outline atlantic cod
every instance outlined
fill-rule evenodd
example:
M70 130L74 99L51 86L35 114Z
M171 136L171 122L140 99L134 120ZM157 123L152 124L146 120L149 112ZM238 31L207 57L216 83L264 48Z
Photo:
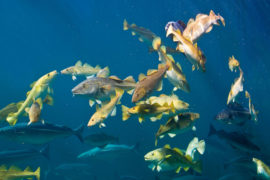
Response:
M28 167L24 170L22 170L19 168L15 166L11 166L8 170L7 167L5 165L1 165L3 166L0 166L0 180L13 180L24 179L33 180L35 177L38 180L40 180L40 167L38 167L36 171L33 172L30 167Z

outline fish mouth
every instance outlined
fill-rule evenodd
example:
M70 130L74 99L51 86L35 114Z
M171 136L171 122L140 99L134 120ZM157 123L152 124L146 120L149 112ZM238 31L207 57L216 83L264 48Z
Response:
M145 161L151 161L151 159L145 156L145 158L144 156Z

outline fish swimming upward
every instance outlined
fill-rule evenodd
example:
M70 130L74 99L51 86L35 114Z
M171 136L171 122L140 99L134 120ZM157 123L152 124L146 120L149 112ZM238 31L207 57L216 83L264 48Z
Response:
M139 77L139 81L136 86L132 97L132 103L137 102L142 99L149 95L153 90L161 91L162 89L162 79L164 76L169 67L166 63L166 65L162 64L159 64L158 69L159 70L148 70L147 75L146 77L144 74L140 74Z
M228 104L236 102L236 98L238 97L239 93L243 91L243 83L244 81L243 72L241 68L239 68L240 74L239 78L235 79L235 81L231 86L231 88L228 96L227 103Z
M17 121L19 116L25 111L25 108L30 107L35 100L36 100L45 93L45 94L50 93L52 93L50 86L51 81L54 79L57 74L57 71L53 71L49 73L44 75L31 85L32 87L32 89L27 93L27 97L25 101L20 106L17 112L12 112L8 115L7 120L10 125L15 125Z

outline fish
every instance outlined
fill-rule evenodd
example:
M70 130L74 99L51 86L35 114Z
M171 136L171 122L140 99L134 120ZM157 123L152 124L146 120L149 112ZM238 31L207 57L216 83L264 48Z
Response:
M117 144L119 142L119 138L117 137L111 136L104 133L98 133L96 134L92 134L85 137L84 136L84 140L83 140L85 144L88 144L96 147L100 147L100 148L104 147L108 144Z
M131 152L135 152L137 151L139 147L139 143L136 144L131 146L130 146L122 144L109 144L102 148L98 147L93 148L87 151L82 153L77 156L78 159L86 159L93 158L102 159L109 160L107 159L118 157L126 154Z
M132 98L132 102L135 103L151 94L153 90L161 91L162 89L162 80L168 68L168 65L160 64L159 63L158 70L148 70L147 76L143 75L145 74L140 74L139 77L139 81L136 85Z
M240 65L240 64L238 60L236 60L234 56L233 56L229 58L229 64L228 62L229 68L231 71L231 72L235 71L235 73L238 67L239 69Z
M191 40L194 43L198 41L198 40L203 34L208 33L212 30L214 24L215 25L219 25L219 19L222 23L224 27L225 25L225 21L223 17L218 14L218 15L215 14L213 10L211 10L209 14L210 15L202 14L197 14L195 21L192 17L190 20L189 20L187 25L183 32L183 36L187 39Z
M267 165L262 161L256 158L252 158L252 161L256 164L257 168L257 174L262 176L267 179L270 179L270 167Z
M5 151L1 151L0 154L0 163L3 164L17 164L20 162L24 162L29 160L30 159L36 158L42 156L43 156L47 159L51 158L50 157L49 152L49 147L47 144L45 147L39 150L33 149L21 149Z
M100 101L105 101L109 100L111 95L115 95L115 89L117 88L125 90L128 94L132 94L134 89L136 85L136 83L132 76L129 76L123 80L122 80L115 76L111 76L107 78L99 77L95 77L89 78L85 80L72 89L72 92L74 96L81 96L89 98L89 105L92 107L95 103L96 102L99 104L103 103Z
M3 121L5 121L8 115L8 114L17 112L19 108L23 103L23 101L21 101L17 103L11 103L5 107L0 110L0 122Z
M180 149L176 148L172 149L169 145L165 145L163 148L159 148L149 152L144 156L145 161L152 163L148 166L152 168L152 170L157 170L158 172L163 171L174 171L177 173L179 173L182 167L185 171L188 171L190 167L191 168L195 170L196 172L201 173L202 171L202 163L199 159L199 161L193 161L193 160L189 155L185 155Z
M29 121L28 125L30 125L30 124L38 122L40 117L42 106L42 102L41 98L38 98L37 101L32 104L30 108L25 108L25 110L29 115Z
M251 120L252 120L257 123L258 121L258 116L257 118L258 111L256 111L253 104L252 104L250 95L248 91L245 91L245 95L247 99L248 97L249 101L249 112L251 116Z
M252 117L250 111L249 113L249 109L244 107L240 104L236 102L234 103L232 103L228 104L226 108L221 111L216 115L215 120L216 120L223 123L230 125L236 125L240 126L244 125L247 121L252 120Z
M183 21L179 20L177 21L170 21L166 24L165 29L165 31L167 31L170 25L171 26L172 26L174 30L180 30L181 33L183 33L186 28L186 25Z
M150 30L143 27L140 27L135 24L134 23L130 25L130 23L129 25L126 19L124 19L123 26L123 30L125 31L130 30L133 36L137 35L139 36L139 40L140 42L144 42L147 43L150 48L152 47L152 41L153 41L156 36L157 38L156 34L151 31Z
M114 116L116 115L116 107L117 103L120 103L120 100L123 94L124 94L124 90L120 89L116 89L115 96L111 96L111 99L109 103L105 104L100 107L97 104L96 109L96 111L92 116L89 121L87 126L89 127L98 124L100 128L106 126L104 122L104 120L108 118L109 115Z
M159 57L159 59L162 63L170 65L167 71L166 72L166 76L170 83L176 87L172 90L177 91L175 90L180 89L188 93L190 92L190 88L185 75L182 70L182 68L180 64L175 62L174 57L169 54L167 54L167 49L163 44L161 47L161 41L160 37L158 37L153 40L153 48L157 50Z
M86 63L84 65L80 60L73 66L69 67L62 70L61 69L61 74L70 75L68 74L72 75L72 79L75 80L77 79L76 76L90 76L98 74L101 71L103 71L103 76L107 77L108 76L110 72L108 67L106 67L102 69L97 65L96 67L92 67L92 66Z
M150 104L156 104L156 103L160 105L161 106L166 106L171 103L176 112L180 112L188 109L189 108L189 104L179 99L177 95L174 94L170 95L162 94L159 96L152 96L148 98L145 102L145 103ZM140 102L143 103L143 101Z
M171 105L165 104L162 106L156 103L154 104L140 103L142 104L137 104L137 105L131 108L125 107L127 106L122 105L122 120L124 121L128 120L131 116L131 115L135 115L135 114L139 116L139 122L142 123L145 119L146 118L150 118L150 120L154 122L154 121L159 120L164 116L162 115L168 115L173 113L174 115L175 111L173 104L171 102Z
M206 59L205 55L203 53L197 45L197 43L195 44L192 43L191 40L185 38L180 31L181 30L174 30L172 25L170 25L166 33L166 37L170 36L168 35L173 35L173 41L175 42L179 42L176 49L185 54L185 55L192 65L192 70L194 71L196 68L203 72L207 71L206 70L205 67Z
M253 163L252 158L253 157L245 156L238 156L238 157L231 159L224 163L224 169L228 169L228 167L233 166L231 167L239 166L247 168L249 172L250 172L256 169L256 165Z
M231 132L229 133L223 130L221 130L217 131L211 124L208 136L215 135L216 135L221 139L225 140L233 149L248 153L255 153L260 151L260 148L255 144L247 138L244 135L237 132Z
M3 180L8 180L25 179L30 179L37 178L35 179L40 180L40 167L38 167L36 171L33 172L30 167L28 167L24 170L22 170L16 166L10 166L9 170L5 165L1 165L3 166L0 166L0 179Z
M232 84L231 89L228 96L227 103L228 104L232 102L234 102L232 103L236 102L236 98L238 97L239 93L243 91L243 80L244 82L243 72L241 68L239 68L240 74L239 78L235 79L234 83Z
M50 87L50 84L57 74L57 71L55 70L46 74L40 78L35 82L31 84L32 89L27 93L27 97L20 107L17 112L10 112L6 120L11 125L15 125L17 122L18 118L25 110L25 108L30 107L35 100L37 99L43 94L51 93L52 91Z
M167 121L165 125L160 125L160 127L155 136L156 138L155 145L157 145L158 138L162 138L166 135L168 135L172 138L176 136L178 134L183 133L191 129L195 130L196 129L194 125L195 121L201 116L197 113L185 112L186 113L181 113L175 116L170 117L168 121Z
M48 123L34 123L29 125L26 123L20 123L13 126L8 126L0 128L0 137L13 141L24 144L31 144L38 145L45 144L57 138L64 137L68 137L72 135L73 135L77 136L80 141L83 142L82 134L83 130L83 126L81 126L77 129L73 130L65 126Z

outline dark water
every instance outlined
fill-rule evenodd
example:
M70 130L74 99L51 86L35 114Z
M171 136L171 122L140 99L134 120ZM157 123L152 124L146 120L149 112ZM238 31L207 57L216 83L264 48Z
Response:
M84 0L80 1L62 0L34 1L29 0L21 1L13 0L9 1L0 1L0 49L1 54L0 79L1 89L0 98L2 107L12 102L23 100L30 84L44 74L52 70L61 70L74 64L78 59L93 65L109 66L112 75L116 75L122 79L132 74L136 79L140 72L146 73L148 69L157 68L158 62L156 53L149 54L146 45L140 42L128 32L123 31L123 22L125 18L130 22L150 29L159 36L168 45L175 46L170 39L165 38L164 26L168 21L181 19L185 22L199 13L208 14L211 9L223 16L226 22L226 27L214 27L210 33L203 36L199 41L199 45L207 57L206 74L196 71L192 72L190 63L181 55L175 55L175 60L180 62L191 88L191 93L187 94L181 91L176 91L179 97L190 104L191 111L200 113L201 117L196 124L197 130L196 135L201 139L206 139L210 123L217 112L224 108L231 84L237 75L228 70L228 58L233 55L239 60L244 73L244 89L249 91L254 105L259 112L257 125L252 124L250 129L255 135L255 142L261 147L263 156L269 158L269 113L270 63L269 59L270 5L268 0L254 1L250 0L240 1L181 0L163 1L90 1ZM104 132L119 137L121 143L131 145L140 142L139 153L125 158L108 161L88 161L92 169L93 176L79 176L75 179L117 179L123 175L134 176L140 179L155 179L155 175L163 179L163 175L152 172L147 166L143 158L144 154L154 149L154 135L161 122L152 123L148 121L140 125L135 117L122 123L120 105L116 117L110 117L106 122L107 127L102 129L97 126L85 129L85 134ZM95 112L95 108L90 108L86 99L72 97L71 89L84 78L72 81L70 76L58 75L53 84L55 105L51 107L47 106L42 112L42 118L49 122L66 125L73 128L87 123L91 116ZM76 162L76 155L92 147L80 143L74 136L66 139L60 139L50 143L51 160L41 158L31 162L24 162L22 168L29 164L34 167L41 166L42 179L46 179L44 173L64 163ZM221 153L207 153L203 156L204 162L204 168L203 175L215 179L229 173L223 169L223 161L236 156L231 150ZM177 136L172 139L166 138L159 142L159 147L169 143L172 147L185 148L194 135L191 131ZM25 148L30 147L1 139L0 146L1 150ZM165 79L163 93L169 94L173 86ZM132 107L130 95L125 94L121 103ZM51 176L47 179L63 179L63 177ZM28 121L24 116L18 121ZM269 159L265 158L264 161L270 163ZM223 127L222 125L215 123L216 126Z

